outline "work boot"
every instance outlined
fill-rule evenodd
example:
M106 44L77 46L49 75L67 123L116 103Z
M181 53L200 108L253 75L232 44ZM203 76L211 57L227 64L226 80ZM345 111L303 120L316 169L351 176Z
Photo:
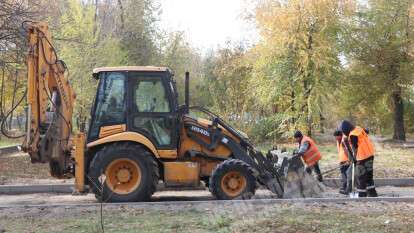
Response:
M323 178L322 175L317 175L317 179L319 182L323 182Z
M346 191L347 190L341 189L339 191L340 194L347 195L350 193Z
M367 197L367 192L358 192L358 197Z
M378 197L378 195L375 188L371 189L368 189L367 192L367 196L370 197Z

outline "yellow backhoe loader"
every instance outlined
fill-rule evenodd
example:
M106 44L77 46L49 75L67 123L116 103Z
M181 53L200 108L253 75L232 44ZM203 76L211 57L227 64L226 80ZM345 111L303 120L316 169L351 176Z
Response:
M171 70L165 67L137 66L95 68L92 76L99 82L91 114L88 134L72 132L72 115L76 96L65 74L66 66L64 62L58 59L47 24L40 22L25 22L24 27L27 32L28 43L27 64L28 74L27 91L28 109L27 132L21 149L29 154L33 163L49 163L51 175L58 178L75 178L75 187L78 192L92 191L101 200L111 202L145 201L156 191L157 185L161 182L167 187L198 187L204 183L217 199L232 199L251 198L259 184L265 187L283 198L285 174L292 161L274 159L271 152L266 157L252 145L245 134L233 128L218 116L203 108L189 106L189 73L185 78L185 105L179 106L175 82ZM193 118L189 111L201 111L211 119Z

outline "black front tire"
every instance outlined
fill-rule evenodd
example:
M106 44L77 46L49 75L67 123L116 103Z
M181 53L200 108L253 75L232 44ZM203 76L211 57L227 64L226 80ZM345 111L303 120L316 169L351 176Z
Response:
M143 146L134 143L120 142L106 145L96 153L90 165L88 176L91 188L98 200L105 202L131 202L148 201L156 189L159 178L159 172L158 165L151 153L146 150ZM132 191L126 194L120 194L112 191L105 180L102 185L100 178L105 172L109 164L116 159L128 159L134 161L139 167L141 174L141 180L138 186Z
M253 174L253 170L250 165L240 160L236 159L228 159L221 163L214 169L210 178L209 184L209 189L215 198L222 200L241 199L250 199L255 194L256 188L256 179ZM229 195L222 186L222 179L230 172L236 172L240 174L245 179L246 183L245 187L239 195L235 196Z

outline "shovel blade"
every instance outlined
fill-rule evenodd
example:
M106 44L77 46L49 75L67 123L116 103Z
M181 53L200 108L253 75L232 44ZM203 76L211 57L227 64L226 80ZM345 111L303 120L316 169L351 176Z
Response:
M351 192L349 195L350 198L359 198L359 193L357 192Z

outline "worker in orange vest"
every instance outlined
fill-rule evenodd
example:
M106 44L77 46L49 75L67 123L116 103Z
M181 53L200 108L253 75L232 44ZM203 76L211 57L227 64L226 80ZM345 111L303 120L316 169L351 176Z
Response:
M323 179L320 168L318 162L321 158L321 155L314 141L309 137L305 135L303 135L301 131L297 131L294 133L294 137L296 141L299 145L299 149L297 153L298 155L302 157L306 165L306 170L310 175L312 172L312 170L314 170L317 176L317 180L322 183Z
M340 193L346 195L348 195L351 191L351 185L352 179L351 175L352 171L350 164L351 164L349 159L348 157L348 153L347 149L344 144L343 135L342 131L338 130L336 130L333 134L336 140L337 147L339 160L340 169L341 177L341 186L339 192Z
M376 191L373 177L374 149L373 145L369 138L367 133L363 127L355 126L348 121L345 120L341 122L340 127L339 127L343 133L346 137L345 140L349 145L351 149L352 155L356 163L357 188L358 196L361 197L376 197L378 196Z

